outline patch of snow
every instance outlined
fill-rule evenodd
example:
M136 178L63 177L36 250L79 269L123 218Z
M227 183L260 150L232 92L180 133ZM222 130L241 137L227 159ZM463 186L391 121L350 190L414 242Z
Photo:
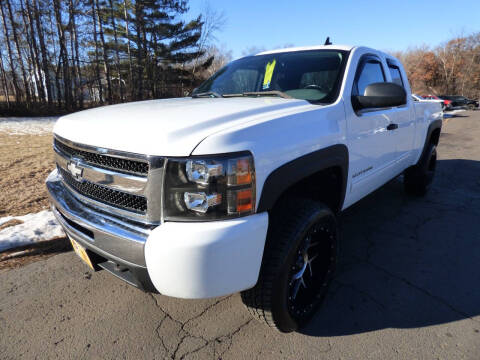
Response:
M459 113L467 111L464 109L455 109L457 110L453 110L446 112L444 112L444 118L450 118L455 117L455 115Z
M0 218L0 226L5 223L13 219L15 217L11 216L8 216Z
M24 223L8 227L0 231L0 252L9 249L25 245L36 242L54 239L55 238L65 236L64 232L51 211L47 210L43 210L43 211L22 216L9 216L0 218L0 225L10 220L15 219L22 221Z
M50 134L56 121L60 117L56 116L50 117L12 117L0 118L0 132L5 132L12 135L35 135Z

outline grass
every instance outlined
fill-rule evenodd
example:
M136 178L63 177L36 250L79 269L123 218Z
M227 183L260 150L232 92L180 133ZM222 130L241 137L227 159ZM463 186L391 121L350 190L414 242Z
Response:
M48 196L45 184L45 179L54 166L52 143L52 135L12 135L0 130L0 217L9 216L18 216L41 211L49 208ZM0 270L15 268L36 261L50 257L57 253L71 250L71 245L66 237L44 242L36 243L0 253ZM16 225L15 220L4 224L0 229Z

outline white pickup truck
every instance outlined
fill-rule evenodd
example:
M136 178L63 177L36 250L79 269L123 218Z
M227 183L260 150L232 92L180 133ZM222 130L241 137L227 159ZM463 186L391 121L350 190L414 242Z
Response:
M372 48L328 45L267 51L233 61L205 82L187 98L146 101L98 108L61 117L54 127L54 149L57 167L46 179L53 210L77 252L92 269L103 269L141 289L179 298L208 298L239 292L251 313L266 324L283 332L293 331L305 325L324 298L335 268L339 238L337 218L339 213L395 177L403 174L406 192L416 195L425 194L433 178L443 115L440 104L432 102L413 102L406 75L399 60Z

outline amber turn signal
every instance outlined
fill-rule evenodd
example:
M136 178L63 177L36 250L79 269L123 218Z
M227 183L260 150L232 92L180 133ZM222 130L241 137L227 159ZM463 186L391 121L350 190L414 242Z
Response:
M255 191L251 188L246 189L238 190L230 190L228 193L228 212L231 214L240 214L248 212L253 212L254 208L255 200L254 195L255 197Z

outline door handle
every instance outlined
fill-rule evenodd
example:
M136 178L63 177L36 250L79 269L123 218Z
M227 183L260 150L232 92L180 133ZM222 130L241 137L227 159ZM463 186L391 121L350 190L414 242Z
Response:
M393 130L398 129L398 125L399 124L391 123L385 128L388 130Z

